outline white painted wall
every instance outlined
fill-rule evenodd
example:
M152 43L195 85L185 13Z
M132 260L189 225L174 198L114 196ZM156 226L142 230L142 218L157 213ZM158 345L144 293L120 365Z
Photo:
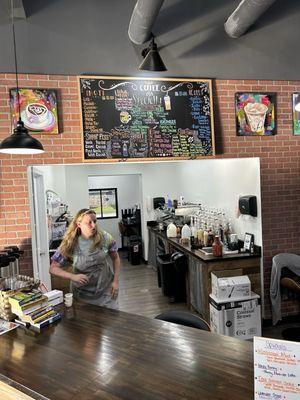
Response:
M44 174L44 182L46 190L52 190L56 192L60 197L63 203L66 203L67 194L66 193L66 176L65 166L61 166L61 165L56 168L52 166L47 165L42 167L42 170Z
M55 165L50 167L39 166L38 169L52 168L54 176L59 176L65 172L66 201L72 214L76 213L80 208L88 207L88 193L89 185L88 176L106 176L108 180L113 176L120 176L124 177L140 175L141 185L141 199L142 233L144 242L145 258L149 255L147 251L148 235L146 224L147 220L153 219L153 208L147 212L147 198L151 198L151 206L153 197L169 195L172 199L177 198L181 195L188 201L204 202L212 207L221 207L231 214L233 226L240 239L244 238L244 232L255 233L255 244L262 245L261 216L260 189L260 167L258 158L244 158L242 159L212 159L188 161L131 163L113 163L74 165L61 166ZM237 208L237 202L239 195L256 195L258 202L258 217L254 218L241 217L237 218L236 212ZM58 179L52 179L52 185L61 184ZM139 201L135 200L133 204Z
M253 233L255 238L255 245L262 245L261 220L261 204L260 181L260 166L258 157L251 159L229 159L231 160L216 159L203 160L201 163L201 169L193 167L193 163L187 163L184 168L178 170L178 178L180 185L184 190L183 194L186 199L217 208L223 208L231 220L234 232L238 234L239 239L243 240L245 232ZM244 215L238 216L238 201L239 197L244 195L253 195L257 196L258 214L257 218Z

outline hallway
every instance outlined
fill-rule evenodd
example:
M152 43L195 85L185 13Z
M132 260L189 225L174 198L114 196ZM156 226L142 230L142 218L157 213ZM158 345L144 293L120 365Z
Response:
M187 305L184 303L170 303L169 298L164 296L157 283L157 274L151 265L142 264L138 265L131 265L126 258L127 254L128 253L120 251L120 254L122 266L120 278L119 303L119 310L152 318L153 318L157 315L170 309L187 309Z

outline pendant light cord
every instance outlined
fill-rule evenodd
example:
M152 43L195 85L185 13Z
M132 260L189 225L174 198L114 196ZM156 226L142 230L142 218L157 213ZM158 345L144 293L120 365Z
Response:
M15 34L14 15L14 4L13 0L11 0L11 19L12 23L13 41L14 55L15 67L15 71L17 90L17 102L18 108L19 120L21 119L20 104L19 86L18 75L18 67L17 60L16 43Z

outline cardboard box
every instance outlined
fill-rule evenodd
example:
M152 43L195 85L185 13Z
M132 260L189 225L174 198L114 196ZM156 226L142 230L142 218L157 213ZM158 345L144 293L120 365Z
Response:
M211 294L209 297L210 319L210 324L212 332L213 332L245 340L253 338L255 336L261 336L261 315L260 296L252 292L251 296L233 301L221 301Z
M212 295L214 296L220 301L226 300L227 301L245 297L249 297L251 294L251 283L247 275L242 275L242 269L236 270L215 271L211 273Z

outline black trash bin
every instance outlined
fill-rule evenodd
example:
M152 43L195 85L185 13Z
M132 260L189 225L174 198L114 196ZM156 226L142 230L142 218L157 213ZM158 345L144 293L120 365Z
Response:
M158 255L157 258L158 278L159 276L158 282L161 283L162 292L165 296L169 297L172 302L186 302L186 284L185 280L187 265L187 260L185 255L176 251L175 253L171 254Z
M187 257L183 254L179 252L176 252L172 254L172 259L174 263L175 274L174 279L174 296L175 302L186 302L186 283L187 261L188 263Z
M158 286L162 288L162 292L164 296L172 297L173 295L173 281L174 267L174 263L171 259L171 254L159 254L161 255L157 255L157 264L158 282Z
M140 265L141 263L142 247L141 238L137 236L130 236L129 239L129 252L128 257L131 264L132 265Z

